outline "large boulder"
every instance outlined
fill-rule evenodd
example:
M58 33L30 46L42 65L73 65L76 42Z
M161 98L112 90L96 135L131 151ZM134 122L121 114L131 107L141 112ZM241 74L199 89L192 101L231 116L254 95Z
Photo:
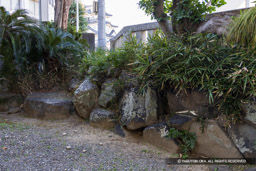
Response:
M157 119L157 96L155 91L149 88L148 89L145 96L135 93L137 92L133 89L129 91L125 92L120 104L120 113L121 117L120 122L123 126L127 126L128 129L132 130L136 130L136 129L145 127L150 125L156 123Z
M178 152L179 147L176 141L167 136L168 135L169 127L168 125L164 123L159 123L161 124L150 125L152 126L146 127L143 131L143 139L147 142L153 145L163 149L167 151L172 154L177 154Z
M115 125L117 120L117 116L116 116L115 112L114 112L100 108L97 108L93 110L90 115L90 125L94 126L95 127L107 129L112 128L114 128Z
M98 102L98 89L96 85L92 83L89 79L85 79L81 85L75 90L74 94L75 98L74 102L75 108L77 111L78 115L82 117L82 118L89 119L91 111L95 108Z
M28 116L36 118L49 120L62 119L68 118L74 111L74 108L72 100L73 100L67 93L59 92L52 92L50 93L33 93L27 96L24 103L24 110L25 112Z
M231 138L237 147L244 156L246 158L255 158L256 154L256 129L253 127L244 123L239 123L232 125L228 130L228 132Z
M112 103L113 104L118 97L118 95L121 89L121 86L118 80L116 79L107 79L103 84L101 90L101 92L98 103L99 105L105 108L109 107Z
M256 100L254 99L252 99L249 103L245 104L243 108L245 113L245 120L246 120L255 125L256 127Z
M203 128L201 124L201 123L196 122L192 123L190 130L190 132L194 132L195 133L197 138L197 142L195 150L196 153L212 158L243 158L243 157L237 149L236 147L226 134L218 124L215 120L208 120L210 121L205 121Z
M179 93L178 95L172 92L171 91L167 92L168 106L171 114L187 111L197 115L198 116L208 118L212 118L217 116L219 114L218 113L217 109L216 109L209 104L209 100L208 96L203 93L196 91L192 91L184 93Z
M24 103L24 99L23 95L14 93L0 93L0 112L7 112L9 109L19 107Z
M197 33L214 33L220 35L226 34L227 30L227 26L229 25L232 20L231 17L233 16L229 15L224 15L220 17L219 16L215 16L211 18L205 22L202 23L197 30Z

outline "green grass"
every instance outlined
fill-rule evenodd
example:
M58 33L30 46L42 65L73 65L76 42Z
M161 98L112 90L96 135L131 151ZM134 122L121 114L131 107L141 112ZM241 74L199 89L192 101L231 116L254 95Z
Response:
M7 122L0 119L0 130L11 129L9 130L16 131L14 130L21 131L25 131L25 130L30 128L30 126L24 124L16 123Z

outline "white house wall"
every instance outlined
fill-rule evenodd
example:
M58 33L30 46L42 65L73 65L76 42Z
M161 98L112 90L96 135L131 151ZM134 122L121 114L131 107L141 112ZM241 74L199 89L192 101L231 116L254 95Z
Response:
M39 0L0 0L0 6L4 6L8 12L9 11L12 12L16 10L17 9L26 9L29 13L29 15L37 19L40 19L39 12L40 14L39 5ZM41 17L42 21L53 21L54 19L54 10L55 0L41 0Z
M255 6L255 3L252 2L256 0L226 0L227 4L226 4L223 6L217 9L216 12L220 12L232 10L238 9L251 7Z

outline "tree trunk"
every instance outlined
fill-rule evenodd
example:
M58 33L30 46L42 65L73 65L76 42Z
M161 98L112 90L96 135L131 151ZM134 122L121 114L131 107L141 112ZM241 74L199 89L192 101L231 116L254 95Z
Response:
M68 19L69 11L72 1L73 0L55 0L55 22L57 26L58 27L64 30L66 30L68 25Z
M164 11L164 0L158 0L156 4L154 4L154 17L156 18L161 29L164 33L167 38L173 33L172 28L169 23L168 20L167 15Z

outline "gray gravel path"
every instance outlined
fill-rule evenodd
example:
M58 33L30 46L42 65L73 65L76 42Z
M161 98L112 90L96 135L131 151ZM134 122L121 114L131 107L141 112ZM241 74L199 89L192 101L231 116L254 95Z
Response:
M144 170L154 170L158 171L163 170L178 170L182 171L187 170L199 171L210 170L208 166L182 166L178 165L174 166L166 165L165 160L168 154L162 151L142 142L140 138L133 135L129 135L125 138L121 138L110 131L105 131L91 127L84 121L78 118L74 117L70 119L61 121L44 121L26 118L21 115L0 115L0 171L45 171L58 170L62 171L66 170L70 171L83 170Z

